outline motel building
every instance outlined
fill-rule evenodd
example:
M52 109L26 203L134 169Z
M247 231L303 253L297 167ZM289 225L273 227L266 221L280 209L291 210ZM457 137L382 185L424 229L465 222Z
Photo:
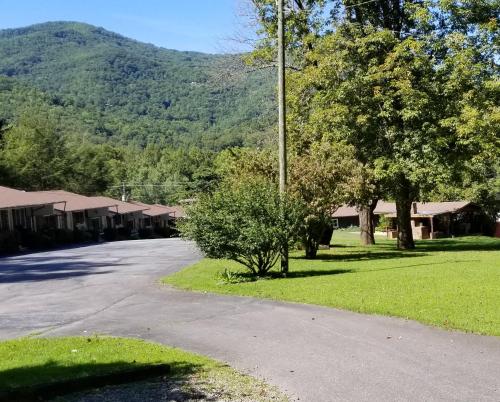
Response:
M110 208L116 207L117 200L108 199L105 197L89 197L61 190L55 190L51 191L41 191L31 193L41 197L49 196L58 197L65 202L54 204L54 211L55 214L53 227L60 229L100 232L106 228L106 220Z
M48 225L54 224L56 217L55 206L59 204L63 209L66 204L65 198L58 194L41 194L22 191L6 187L0 186L0 231L13 231L17 229L23 229L32 231L36 231Z

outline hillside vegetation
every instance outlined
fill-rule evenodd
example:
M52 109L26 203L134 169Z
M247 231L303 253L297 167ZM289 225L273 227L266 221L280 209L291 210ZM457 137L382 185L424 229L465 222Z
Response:
M138 42L94 26L75 22L50 22L17 29L0 30L0 76L9 77L16 83L0 87L0 119L10 119L32 96L13 96L10 92L14 86L17 92L30 93L36 90L41 91L49 104L62 110L68 119L84 129L87 135L96 139L104 138L123 143L143 145L157 143L173 145L200 144L207 148L216 149L231 145L256 144L273 122L274 89L271 70L249 72L243 69L237 55L215 55L169 50Z

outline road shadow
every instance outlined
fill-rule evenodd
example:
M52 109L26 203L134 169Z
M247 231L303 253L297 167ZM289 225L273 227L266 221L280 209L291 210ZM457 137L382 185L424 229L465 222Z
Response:
M17 258L14 260L6 260L0 261L0 283L36 282L50 280L93 275L101 275L114 272L111 267L121 266L126 265L107 262L103 263L81 260L73 258L58 262L53 258L40 258L36 259L28 258ZM102 268L109 268L103 270Z
M64 401L88 401L131 400L136 401L159 400L196 400L217 401L208 396L189 381L189 377L202 369L200 365L184 361L167 362L169 370L162 369L161 375L154 365L121 361L117 360L110 363L60 363L52 361L39 365L18 367L0 371L0 401L14 400L21 401L50 400L59 396L64 396Z
M59 245L52 247L47 248L31 249L26 249L22 251L10 252L5 252L4 250L0 250L0 261L5 258L10 258L29 255L36 255L53 252L70 250L98 246L103 245L109 242L85 242L83 243L77 243L73 244Z

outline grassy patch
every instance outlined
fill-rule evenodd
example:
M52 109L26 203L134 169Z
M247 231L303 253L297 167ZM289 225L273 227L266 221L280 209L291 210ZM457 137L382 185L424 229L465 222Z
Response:
M205 357L157 344L134 339L91 336L87 337L42 338L24 338L0 342L0 391L33 386L93 375L105 374L143 365L166 363L171 365L171 378L183 379L182 384L196 384L197 392L227 396L238 399L241 395L245 396L250 395L252 400L286 400L278 391L251 377L240 374L226 365Z
M470 237L419 241L415 251L397 251L393 240L377 239L378 245L371 247L359 247L358 234L339 231L333 235L333 246L331 250L319 252L317 260L305 260L299 252L293 254L290 263L290 273L289 278L236 283L223 283L217 273L226 269L237 272L244 271L238 264L229 261L206 259L174 275L164 278L164 282L183 289L250 296L335 307L365 313L371 313L403 317L438 326L491 335L500 336L500 239L484 237Z

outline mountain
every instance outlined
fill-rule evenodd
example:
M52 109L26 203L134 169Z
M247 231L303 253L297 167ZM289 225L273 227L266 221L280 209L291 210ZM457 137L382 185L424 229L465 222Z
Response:
M13 96L4 88L21 87L27 92L36 91L53 107L62 110L69 120L74 120L92 137L125 143L149 144L158 143L177 145L202 143L205 147L218 148L230 145L253 144L274 122L274 88L272 72L267 70L249 72L241 69L238 55L217 55L169 50L142 43L91 25L74 22L50 22L17 29L0 30L0 74L9 85L0 85L0 102L10 106L0 112L6 114L16 98L22 103L30 100L20 96ZM12 117L0 115L0 119Z

